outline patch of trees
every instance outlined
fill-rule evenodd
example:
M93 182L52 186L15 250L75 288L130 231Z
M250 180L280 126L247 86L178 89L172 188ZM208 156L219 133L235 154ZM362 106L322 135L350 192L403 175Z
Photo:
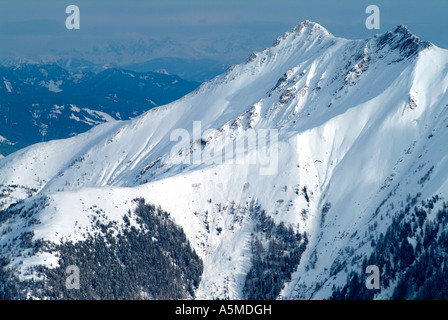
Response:
M277 298L286 282L291 280L291 275L296 269L300 262L302 254L305 250L308 243L308 239L306 233L303 235L294 231L291 226L287 227L283 222L279 224L275 224L272 218L267 216L265 211L256 211L256 218L258 221L255 228L251 245L252 255L252 266L246 276L243 292L247 299L254 300L272 300Z
M443 300L448 299L448 248L448 202L443 202L437 212L433 212L434 204L442 199L437 195L417 205L417 197L408 197L406 206L397 213L385 234L382 233L371 242L375 250L369 257L364 259L362 265L362 271L369 265L376 265L382 270L381 277L381 289L387 289L392 283L396 283L391 298L398 300L404 299L431 300ZM348 277L347 284L342 288L335 288L331 299L346 299L350 300L363 299L373 299L378 290L368 290L365 285L365 275L351 272Z
M17 278L10 269L6 268L6 265L9 264L9 260L5 258L0 258L0 300L11 300L24 299L25 297L19 284L19 280Z
M133 214L138 226L130 222L131 212L124 216L124 227L119 233L113 224L101 225L97 234L88 236L85 240L76 242L66 242L62 244L56 245L47 241L36 241L34 251L56 251L59 258L59 265L55 269L44 266L35 267L34 273L43 277L43 281L24 281L20 283L22 289L30 293L33 298L60 299L185 299L194 298L194 291L198 287L203 270L203 263L191 247L182 229L171 221L168 213L153 205L145 204L143 200L139 200L138 205ZM79 268L79 289L71 289L66 287L66 281L69 276L66 272L67 267L73 265ZM3 295L7 299L16 297L13 288ZM4 280L12 279L10 274L0 274ZM0 281L0 285L9 284L9 281Z

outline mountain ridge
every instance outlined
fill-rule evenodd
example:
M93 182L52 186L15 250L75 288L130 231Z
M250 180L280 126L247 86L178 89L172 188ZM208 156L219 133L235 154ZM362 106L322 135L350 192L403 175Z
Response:
M120 223L123 213L135 207L131 200L139 196L169 212L174 222L181 226L193 248L204 262L204 272L196 293L196 298L244 298L246 280L253 264L254 244L258 239L268 253L271 245L268 232L256 228L261 223L259 210L264 210L277 230L282 223L308 240L298 264L276 284L282 289L277 298L294 299L329 298L334 291L333 286L343 287L350 271L359 271L361 257L372 253L371 236L385 232L394 215L394 210L407 202L407 196L420 192L422 200L434 196L447 197L448 187L446 176L448 161L443 145L448 135L447 51L425 43L399 26L391 32L364 40L337 39L315 23L305 22L292 33L285 33L277 45L252 55L247 62L232 67L225 73L203 84L194 92L170 104L152 109L134 120L102 125L71 139L32 146L0 160L0 182L3 199L2 210L12 216L0 225L1 230L33 230L33 241L44 238L55 243L71 240L80 241L90 232L92 217ZM13 241L20 231L9 231L0 239L0 244L16 248L5 254L10 260L9 266L23 276L36 260L24 258ZM29 226L32 217L42 223ZM56 258L44 253L55 264ZM382 298L390 297L385 289ZM100 208L105 215L96 214ZM288 255L281 250L275 254Z

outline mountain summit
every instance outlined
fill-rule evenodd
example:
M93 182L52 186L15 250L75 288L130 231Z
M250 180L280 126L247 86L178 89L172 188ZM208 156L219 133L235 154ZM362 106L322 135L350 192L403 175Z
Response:
M448 136L448 52L419 39L402 26L365 40L349 40L335 37L318 24L306 21L277 39L274 46L255 53L244 63L237 65L175 102L152 109L134 120L103 124L73 138L34 145L0 159L0 242L3 270L11 270L2 280L10 285L15 277L23 283L16 290L32 297L67 297L73 295L51 281L63 276L68 264L88 269L90 274L102 274L101 287L121 298L120 291L107 290L109 285L128 281L139 298L154 298L150 284L128 274L139 260L133 260L130 248L143 248L139 243L162 250L176 262L171 274L186 281L177 292L179 296L209 299L240 298L266 299L379 298L419 298L446 273L446 256L442 254L447 220L448 166L446 143ZM445 262L433 265L435 273L422 279L410 289L410 274L434 256L440 256ZM366 265L376 265L381 271L381 290L365 290L364 280ZM82 297L102 296L92 292L92 284L99 280L89 276L81 290ZM168 227L166 221L172 222L185 233L165 232ZM32 289L46 280L54 291ZM201 261L181 245L190 246ZM184 261L175 252L187 252Z
M286 32L283 36L279 36L275 42L274 42L273 46L277 46L284 40L291 36L293 40L301 36L309 40L320 37L325 36L332 36L326 29L317 23L306 20L293 28L290 32Z

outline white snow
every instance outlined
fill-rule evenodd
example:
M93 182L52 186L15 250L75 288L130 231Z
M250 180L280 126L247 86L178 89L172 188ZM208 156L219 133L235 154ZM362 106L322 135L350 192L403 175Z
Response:
M104 121L109 122L115 121L115 119L106 113L104 112L93 110L86 108L81 109L87 112L87 113L96 117L99 117L103 119Z
M80 108L79 108L75 105L71 104L70 110L74 112L80 112Z
M92 110L88 108L80 108L74 105L71 105L70 110L73 112L70 116L70 119L80 122L83 122L92 126L95 126L104 122L111 122L116 121L113 117L106 113L101 111L93 110ZM82 111L86 113L92 117L92 118L89 117L84 114L85 115L75 115L74 113L81 113Z
M173 220L183 228L192 245L204 261L204 273L196 297L201 298L242 298L242 287L251 259L249 244L255 223L249 214L254 205L259 205L278 223L282 221L309 235L310 244L290 282L286 284L281 294L283 298L319 299L329 297L333 284L340 285L346 281L345 270L330 278L333 263L369 253L372 249L364 236L370 224L378 222L378 232L384 231L392 217L386 215L383 220L374 214L381 202L394 190L385 205L397 204L411 193L422 192L422 197L448 193L446 142L448 138L448 52L431 45L412 58L400 57L401 53L388 47L376 48L377 37L365 40L348 40L335 37L318 24L306 22L278 39L275 46L255 54L250 61L232 67L224 74L204 84L194 92L168 105L155 108L131 121L113 121L96 127L88 132L66 140L54 141L29 147L0 160L0 185L19 185L38 189L37 193L23 202L26 208L38 204L44 195L49 204L36 211L41 224L34 226L35 237L58 242L62 239L82 240L84 232L92 232L91 218L99 208L105 212L105 219L121 222L122 215L133 207L132 199L142 197L170 212ZM237 143L255 133L258 142L261 130L273 130L278 133L278 141L269 160L276 156L278 162L271 174L261 174L262 162L233 162L237 154L260 159L265 150L252 143L248 148ZM13 230L28 230L27 220L16 220L0 225L0 235L9 225ZM423 188L417 182L433 164L433 177ZM234 147L234 157L224 162L215 153ZM202 162L196 156L201 148L216 161ZM17 191L6 200L11 203L28 196ZM17 231L2 235L0 245L9 243ZM194 131L196 120L200 123L204 137ZM309 202L300 191L305 185L309 191ZM178 132L190 138L179 145ZM327 214L322 216L324 204L332 205ZM416 104L415 108L408 107L411 94ZM82 109L72 105L71 111L78 114ZM21 256L28 266L35 261ZM91 114L107 117L96 111L85 110ZM73 120L82 121L79 117L72 114ZM357 268L356 260L349 268ZM369 62L362 68L362 59ZM200 138L207 142L201 147Z
M59 88L62 83L63 83L62 80L56 81L56 82L53 80L49 80L51 81L43 81L39 84L42 86L48 88L49 91L57 93L62 91L63 90ZM46 72L45 69L44 71Z
M13 143L8 139L0 135L0 144L13 145L16 143Z
M12 92L12 86L10 82L6 79L3 76L3 81L5 85L7 92Z

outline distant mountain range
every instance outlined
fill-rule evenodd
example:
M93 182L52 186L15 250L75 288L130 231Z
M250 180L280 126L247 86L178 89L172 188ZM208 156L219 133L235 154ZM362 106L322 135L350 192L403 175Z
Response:
M154 107L172 102L197 88L200 83L185 80L175 75L170 75L154 72L134 72L108 66L100 66L81 60L58 61L67 68L54 64L38 64L22 63L6 66L0 66L0 154L5 155L34 143L69 137L86 131L95 125L111 121L131 119Z
M207 81L224 72L230 65L213 60L207 59L196 60L192 59L170 58L157 58L142 63L138 63L125 66L122 68L140 72L156 72L168 74L174 74L190 81L203 82Z

